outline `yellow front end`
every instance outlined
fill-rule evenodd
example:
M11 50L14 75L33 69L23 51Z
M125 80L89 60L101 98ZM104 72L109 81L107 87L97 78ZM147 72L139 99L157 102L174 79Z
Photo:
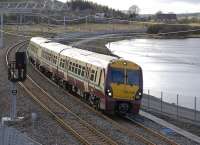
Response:
M139 98L140 97L138 94L139 91L141 86L141 81L140 83L141 78L140 71L140 67L136 64L128 61L122 60L118 61L116 61L111 64L110 65L110 74L109 85L112 91L112 97L113 99L122 100L129 100L131 101Z
M135 85L136 86L131 86L123 84L121 84L111 83L111 87L113 91L113 97L111 98L115 99L130 100L135 100L136 93L138 92L139 88L139 86Z

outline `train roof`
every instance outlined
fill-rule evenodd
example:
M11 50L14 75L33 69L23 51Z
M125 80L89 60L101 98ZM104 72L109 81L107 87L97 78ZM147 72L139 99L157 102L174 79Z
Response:
M110 62L116 60L117 58L112 56L106 55L101 54L89 51L76 48L71 48L73 49L68 49L64 51L61 53L62 55L70 57L76 59L83 61L87 63L92 64L99 67L106 68Z
M30 40L33 42L40 45L42 47L49 50L49 51L53 51L57 53L59 53L63 50L66 49L71 48L73 47L65 45L55 42L54 42L49 39L41 37L34 37Z
M103 68L107 68L108 64L113 61L118 60L118 58L113 56L106 55L93 52L86 50L75 48L71 46L65 45L60 43L54 42L48 39L40 37L34 37L30 40L32 41L37 44L38 44L46 49L51 50L49 51L54 51L55 53L59 53L64 56L70 57L75 59L78 60L94 65Z
M31 42L33 42L37 44L46 43L44 42L49 42L50 40L46 38L40 37L32 37L31 40Z

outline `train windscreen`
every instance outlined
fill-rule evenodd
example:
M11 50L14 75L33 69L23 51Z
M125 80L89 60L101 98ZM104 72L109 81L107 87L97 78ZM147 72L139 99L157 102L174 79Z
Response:
M111 71L111 80L113 83L124 84L125 77L124 74L124 70L122 69L116 69L112 68Z
M111 71L111 82L114 83L122 84L135 85L139 85L139 71L137 70L128 70L127 68L126 72L124 69L120 69L112 68Z
M127 84L132 85L139 85L139 71L135 70L127 70Z

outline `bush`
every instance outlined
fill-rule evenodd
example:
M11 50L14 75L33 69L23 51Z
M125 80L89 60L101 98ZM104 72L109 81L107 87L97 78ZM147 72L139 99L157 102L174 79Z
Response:
M195 30L200 29L200 27L196 27L187 25L180 25L176 24L178 25L162 24L157 24L153 25L150 25L147 30L147 33L152 34L167 33L172 32L187 31L191 30ZM181 35L196 34L200 34L200 31L196 31L198 32L186 32L174 33L174 34L172 33L172 35Z

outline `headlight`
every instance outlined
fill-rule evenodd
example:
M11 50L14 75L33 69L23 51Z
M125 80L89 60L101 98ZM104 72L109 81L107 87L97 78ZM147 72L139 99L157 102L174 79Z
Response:
M139 90L136 94L135 99L137 100L141 99L142 95L142 92L139 92Z
M108 89L106 90L106 94L110 97L112 97L112 90Z
M138 100L140 99L140 96L138 95L136 95L135 99Z

